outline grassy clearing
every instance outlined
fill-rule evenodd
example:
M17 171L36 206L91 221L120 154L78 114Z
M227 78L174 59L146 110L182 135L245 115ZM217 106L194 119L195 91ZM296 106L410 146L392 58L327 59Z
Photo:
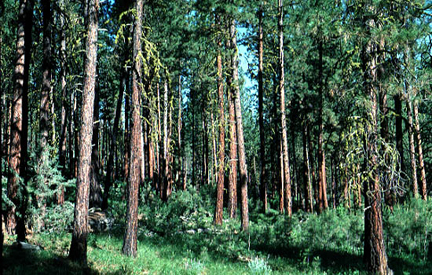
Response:
M126 257L121 254L124 230L124 205L118 199L115 216L117 225L108 232L90 234L88 240L88 268L83 268L67 260L67 256L71 238L66 229L35 234L29 238L29 242L42 246L43 250L31 252L24 252L12 247L12 239L6 239L5 256L5 274L217 274L367 274L362 261L363 247L363 211L349 211L343 208L329 210L319 216L299 212L289 218L272 211L266 214L261 214L252 208L249 234L239 232L240 224L239 219L233 220L225 219L223 226L212 226L211 201L207 201L195 193L179 192L170 199L168 204L155 200L147 200L146 204L140 208L140 219L138 250L138 255L135 259ZM396 274L432 274L432 248L431 244L432 220L432 206L420 200L413 200L395 208L393 212L384 211L385 238L390 265Z

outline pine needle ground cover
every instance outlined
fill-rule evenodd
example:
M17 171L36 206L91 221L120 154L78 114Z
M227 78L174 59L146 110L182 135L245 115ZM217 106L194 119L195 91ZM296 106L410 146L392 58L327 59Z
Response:
M71 234L64 231L43 231L29 236L29 243L40 246L40 250L24 251L12 246L13 238L7 238L4 253L5 274L367 274L362 260L363 250L363 212L341 208L327 211L320 215L299 213L290 218L273 211L263 214L252 210L250 231L246 233L240 232L240 219L230 220L226 217L222 226L212 226L211 200L206 201L192 192L178 192L167 204L147 198L147 205L140 208L140 219L138 253L137 258L130 258L120 254L124 231L124 219L118 214L116 226L108 232L90 233L88 241L88 268L83 268L67 260ZM421 200L412 200L404 205L398 206L391 212L386 210L384 215L385 233L390 265L396 274L431 274L431 206ZM117 209L124 207L119 199Z

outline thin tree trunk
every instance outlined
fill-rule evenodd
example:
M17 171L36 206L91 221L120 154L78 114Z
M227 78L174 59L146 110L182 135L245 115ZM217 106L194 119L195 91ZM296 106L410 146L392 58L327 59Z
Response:
M5 102L3 99L3 88L4 87L0 86L0 142L0 179L4 178L3 177L3 152L5 144L3 134L3 124L2 122L6 120L4 116L3 110L6 109L6 113L8 108L5 108ZM3 273L3 245L4 241L3 228L3 211L0 211L0 268L1 266L0 275L4 274ZM2 51L3 47L0 47L0 68L2 68L3 64L2 60L3 56L3 52ZM3 45L3 29L0 29L0 45ZM1 69L0 72L0 83L3 83L3 74ZM3 184L0 189L0 198L3 198ZM3 199L0 199L0 209L3 209ZM3 16L3 9L0 9L0 16Z
M164 174L161 183L161 188L160 186L161 194L161 198L165 201L167 201L168 197L167 198L168 186L168 169L169 171L168 162L168 152L169 148L168 139L168 89L168 82L166 78L164 81L164 86L163 117L163 155L162 162L163 172Z
M67 151L66 143L66 139L68 132L67 109L67 98L68 96L66 86L66 39L64 30L65 22L64 14L60 14L60 33L61 45L60 49L61 63L60 61L61 66L60 70L61 92L62 96L61 101L61 123L60 127L59 150L59 160L60 168L65 175L66 169L66 149ZM65 197L65 193L64 187L61 187L60 193L57 196L57 201L60 205L64 203ZM60 7L64 9L64 0L60 0Z
M260 183L260 194L264 212L266 212L268 208L268 204L267 193L268 188L266 178L266 173L265 164L266 166L265 157L265 134L263 114L264 102L264 93L263 70L263 53L264 49L263 44L263 8L261 4L258 13L259 24L258 37L258 57L259 61L258 70L258 97L259 101L258 110L259 119L260 137L260 164L261 168Z
M284 55L283 28L283 0L279 0L279 25L278 23L279 31L279 62L280 76L279 89L281 97L280 100L281 111L282 143L283 167L282 171L284 176L284 193L285 207L287 211L287 215L290 216L292 215L292 205L291 188L291 184L288 147L286 118L285 101L284 74Z
M99 0L90 0L87 4L88 8L88 14L86 18L87 27L86 52L87 57L85 62L83 100L81 121L82 123L80 134L80 144L79 165L77 181L77 189L73 228L72 239L69 255L69 258L84 265L87 265L87 246L88 224L89 191L90 187L90 170L92 149L93 115L95 91L97 52L98 26L98 20Z
M108 208L109 191L112 185L112 181L114 180L114 158L116 150L117 137L120 119L121 113L121 106L123 102L123 95L125 91L128 73L127 69L123 69L121 75L120 83L119 96L117 102L112 132L110 145L109 156L107 167L107 172L105 181L105 185L103 199L101 208L104 210ZM122 57L125 59L123 61L125 62L126 57Z
M410 91L408 91L406 106L407 105L408 128L409 130L409 135L410 157L411 168L412 184L412 189L414 197L418 197L418 188L417 173L417 169L415 151L415 145L414 132L412 104L410 95Z
M143 12L143 0L136 0L135 4L136 12L136 16L134 22L133 47L133 56L134 64L132 72L132 122L130 166L130 170L128 184L128 197L126 223L126 229L122 251L122 253L128 256L136 257L137 251L138 212L138 197L139 187L142 182L141 174L142 150L142 126L140 114L141 106L140 102L141 96L140 82L141 78L141 59L137 57L141 51L142 16Z
M396 147L399 153L400 160L400 164L399 166L402 172L405 172L404 158L403 139L402 116L403 118L402 109L402 103L401 96L402 95L398 94L394 96L394 102L395 106L396 120L395 122L396 126Z
M217 88L218 92L219 114L219 118L218 122L219 128L219 163L217 181L217 196L215 214L214 219L214 223L218 225L222 225L223 217L223 195L224 191L225 167L225 129L224 106L224 94L222 72L222 58L220 50L221 46L221 39L219 38L218 44L219 48L217 58ZM220 27L220 20L221 19L217 18L217 23Z
M311 174L310 170L309 151L308 145L309 127L307 122L305 122L303 134L303 148L304 168L304 172L305 204L305 208L306 212L313 212L313 202L312 189Z
M240 92L238 72L238 58L237 51L234 51L232 58L232 72L233 84L235 93L234 102L236 122L237 129L238 143L239 166L240 170L241 196L241 227L243 231L248 231L249 223L248 198L248 177L246 161L246 156L244 140L242 117ZM237 47L236 28L234 19L232 19L230 26L231 45L235 50Z
M425 169L423 157L422 141L421 137L420 126L419 116L418 105L416 101L415 100L413 104L413 108L415 123L415 129L417 140L417 145L419 161L420 178L421 184L420 188L421 192L421 196L423 200L427 200L427 186Z
M320 192L322 195L322 200L320 200L319 205L320 212L328 208L327 192L326 173L325 156L325 152L323 146L324 139L323 136L323 75L323 43L320 38L319 45L319 110L318 123L319 127L318 148L318 168L319 184Z

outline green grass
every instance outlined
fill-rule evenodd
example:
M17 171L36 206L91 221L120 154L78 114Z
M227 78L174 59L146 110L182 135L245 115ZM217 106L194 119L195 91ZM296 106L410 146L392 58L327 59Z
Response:
M116 209L120 214L115 214L117 225L111 231L102 233L91 233L88 238L88 268L81 267L67 259L71 236L66 230L58 230L51 233L41 232L30 237L28 242L42 246L43 250L31 252L24 252L12 247L12 239L7 237L4 252L4 262L5 274L186 274L367 274L362 258L363 252L363 211L351 211L341 208L329 210L320 215L314 215L297 212L291 219L274 211L262 215L252 208L249 233L239 232L240 221L225 219L222 226L212 226L211 206L213 202L200 200L195 194L182 193L173 196L168 204L150 201L140 209L141 222L139 227L138 254L136 258L130 258L121 254L124 230L124 222L123 211L120 206ZM413 200L395 208L393 212L384 211L385 239L390 268L397 274L432 274L432 249L431 244L432 234L432 206L420 200ZM193 229L195 233L187 233Z

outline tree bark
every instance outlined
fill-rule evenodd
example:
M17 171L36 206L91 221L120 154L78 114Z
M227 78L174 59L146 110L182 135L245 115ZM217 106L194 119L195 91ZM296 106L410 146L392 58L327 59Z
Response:
M418 190L417 169L415 151L415 147L414 130L412 101L411 100L410 91L408 91L407 96L407 103L406 101L407 109L408 127L409 131L409 135L410 157L411 168L412 184L412 189L414 197L418 197Z
M403 139L402 116L403 118L402 109L402 104L401 95L397 93L394 97L395 110L396 116L395 127L396 125L396 147L399 153L400 158L400 162L399 167L403 173L405 171L404 158Z
M138 197L139 187L142 182L141 174L142 156L142 126L140 113L141 107L140 101L141 97L141 89L139 83L141 79L141 60L139 56L141 49L142 17L143 11L143 0L135 0L136 15L134 24L133 45L133 52L134 68L132 72L132 124L130 170L128 184L128 195L126 227L122 252L128 256L136 257L137 251L138 212Z
M305 121L304 129L303 134L303 147L304 169L304 178L305 204L305 208L306 212L308 212L312 213L313 211L313 202L312 189L311 174L310 170L309 151L308 145L309 127L307 121Z
M284 194L285 206L288 216L292 216L292 206L291 187L291 183L289 161L289 153L287 137L286 113L285 106L284 69L284 55L283 20L283 0L279 0L279 20L278 24L279 30L279 71L280 69L279 89L281 97L280 99L282 136L282 146L283 166L284 188Z
M99 0L88 0L87 4L88 10L86 21L87 25L86 54L87 57L85 62L83 100L81 119L80 142L79 165L77 181L77 190L74 217L73 229L71 245L69 254L69 258L84 265L87 265L87 254L88 216L90 181L91 150L93 129L93 115L95 90L97 52L98 26L98 20Z
M259 24L258 37L258 57L259 61L258 70L258 98L259 102L258 109L259 120L260 136L260 163L261 169L260 182L260 194L264 212L266 212L268 208L267 192L268 188L266 179L265 158L265 134L263 114L264 102L264 93L263 70L263 52L264 48L263 43L263 8L261 4L258 13Z
M11 110L10 137L10 169L12 170L8 179L8 183L7 190L9 198L17 207L8 207L7 212L6 228L9 234L16 232L18 240L24 241L25 237L25 215L27 195L24 187L21 199L18 195L18 190L21 185L26 185L27 153L28 119L28 89L29 69L32 39L31 35L33 12L33 0L21 0L19 4L17 47L15 68L14 73L14 85L13 98ZM23 184L20 183L19 177L23 180Z
M233 84L235 93L234 100L237 133L238 139L238 146L239 164L240 172L241 194L241 227L243 231L248 231L249 223L248 198L248 177L246 161L246 156L244 140L242 117L240 92L238 72L238 58L237 51L234 51L232 58L232 65L233 69L232 72ZM231 45L235 50L237 47L236 28L236 24L234 19L232 18L230 26Z
M52 65L51 56L51 23L52 19L51 10L51 5L50 0L41 0L43 15L43 49L42 74L43 77L42 82L42 90L40 110L40 126L41 138L40 147L43 151L47 149L47 144L49 136L49 116L50 106L51 78L51 69Z
M100 180L100 175L101 165L99 157L100 154L99 149L99 109L100 111L99 104L100 103L99 96L99 87L100 86L96 85L95 90L94 108L93 115L93 122L92 145L91 165L90 170L90 188L89 207L101 207L103 198L102 197L102 190Z
M232 61L229 57L227 61L228 67L227 88L228 93L229 113L229 132L230 136L229 155L229 167L228 192L228 211L230 219L236 218L237 212L237 196L238 198L237 189L237 165L238 161L237 150L237 135L235 115L235 104L234 100L235 96L234 93L235 93L232 80L233 70ZM231 39L227 39L226 43L227 49L233 50L232 46Z
M219 128L219 163L217 181L217 196L215 214L214 219L214 223L218 225L222 225L223 217L223 198L224 188L225 172L224 174L225 166L225 129L224 106L224 94L222 72L222 58L220 50L221 46L221 39L219 38L218 44L219 48L217 58L217 88L218 92L219 114L219 122L218 120ZM220 27L220 20L221 19L217 18L217 23Z
M413 104L413 108L415 123L415 129L417 144L418 155L419 161L420 179L421 183L420 189L421 191L421 196L423 200L427 200L427 186L425 169L423 155L422 143L420 127L418 105L416 101L414 101Z
M323 91L323 43L321 37L318 43L319 51L319 110L318 123L319 127L318 148L318 172L319 182L320 194L322 194L322 199L319 203L319 212L328 208L327 192L326 173L325 156L325 152L323 146L324 139L323 136Z
M363 50L362 58L364 78L364 85L365 93L369 96L371 103L370 115L369 138L367 142L368 157L368 164L371 175L369 179L365 181L365 240L364 255L368 269L371 274L386 274L391 273L388 267L387 257L384 243L382 217L381 202L381 189L379 176L378 151L378 104L376 88L377 80L377 68L376 46L370 40ZM375 21L372 19L366 22L368 28L375 28Z
M61 123L60 127L59 148L59 160L60 168L65 175L66 169L66 138L68 133L67 118L67 98L68 96L66 86L66 39L64 30L65 26L65 17L62 13L60 16L60 37L61 41L60 54L61 61L60 62L61 66L60 70L61 92L62 96L61 103ZM57 197L58 204L63 204L65 199L64 196L64 187L61 187L61 190ZM64 0L60 0L60 7L64 9Z

